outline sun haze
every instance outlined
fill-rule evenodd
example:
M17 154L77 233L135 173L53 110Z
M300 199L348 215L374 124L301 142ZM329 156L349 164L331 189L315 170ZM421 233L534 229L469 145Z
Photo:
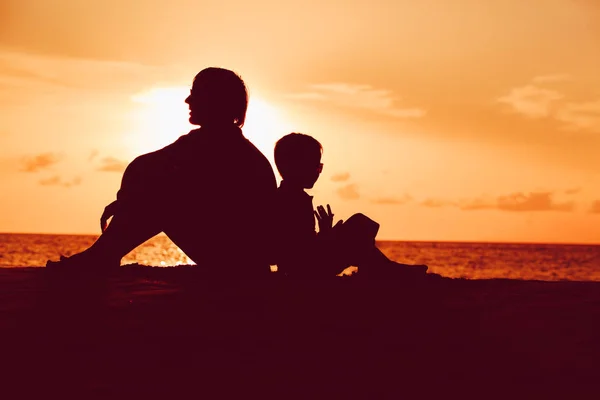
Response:
M588 243L600 243L600 79L600 5L588 0L481 1L403 0L273 2L264 0L226 2L114 0L90 3L73 0L4 0L0 17L0 169L0 232L97 233L101 210L114 199L124 167L136 156L162 147L192 129L185 100L196 72L208 66L220 66L237 71L247 83L251 97L244 133L273 162L273 145L278 138L293 131L314 135L323 145L324 172L312 191L316 205L330 203L337 219L361 211L381 223L380 239Z

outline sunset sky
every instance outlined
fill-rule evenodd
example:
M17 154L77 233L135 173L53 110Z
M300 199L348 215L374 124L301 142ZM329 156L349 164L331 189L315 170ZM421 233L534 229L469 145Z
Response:
M190 130L186 98L195 73L210 65L233 69L245 79L250 91L250 105L245 133L271 160L276 139L292 131L314 135L323 145L324 172L313 190L315 205L329 203L338 219L361 211L381 223L380 239L419 240L600 243L600 3L594 0L451 0L288 1L110 0L91 2L78 0L2 0L0 10L0 232L99 233L99 219L105 205L114 200L124 166L136 156L164 146Z

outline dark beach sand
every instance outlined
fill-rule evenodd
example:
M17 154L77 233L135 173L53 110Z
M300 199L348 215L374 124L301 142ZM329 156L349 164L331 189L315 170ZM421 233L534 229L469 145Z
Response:
M293 282L275 279L259 281L224 281L209 279L195 267L158 268L129 266L110 277L62 276L37 268L0 269L0 331L2 346L0 358L0 398L139 398L322 398L326 399L431 398L541 398L600 398L600 282L547 282L504 280L437 280L411 286L398 281L364 282L351 278L317 282Z

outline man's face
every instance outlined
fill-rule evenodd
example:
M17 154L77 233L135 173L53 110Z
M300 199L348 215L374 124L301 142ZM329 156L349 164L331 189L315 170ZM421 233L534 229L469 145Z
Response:
M206 118L208 109L207 104L208 103L206 84L199 73L194 80L189 96L184 100L189 106L190 113L189 122L194 125L202 125Z

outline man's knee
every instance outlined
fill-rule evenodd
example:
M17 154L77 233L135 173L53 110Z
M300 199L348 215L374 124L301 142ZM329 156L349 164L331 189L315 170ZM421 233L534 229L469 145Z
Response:
M145 154L135 158L134 160L129 163L124 172L124 177L133 177L142 174L148 167L152 162L151 158L149 154Z
M152 175L156 173L157 169L157 161L152 152L136 157L126 168L123 175L121 185L121 189L126 188L143 186L148 183L152 183Z

